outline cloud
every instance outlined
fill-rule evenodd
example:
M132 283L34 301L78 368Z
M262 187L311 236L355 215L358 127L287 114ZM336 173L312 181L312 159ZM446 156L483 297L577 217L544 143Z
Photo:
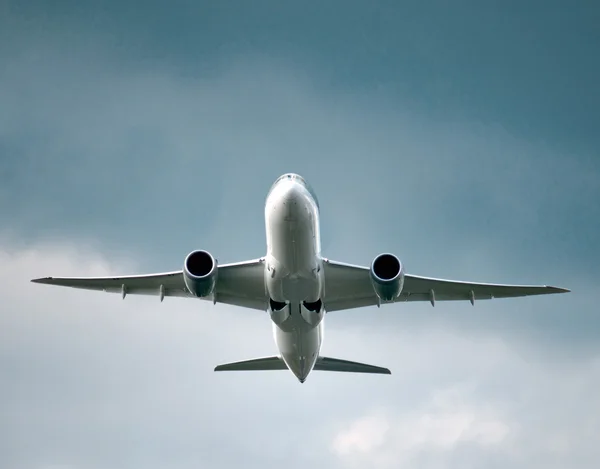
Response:
M177 66L142 62L123 63L100 44L86 42L67 52L52 43L20 46L0 73L0 103L7 111L0 127L3 149L0 225L24 241L64 237L91 240L135 255L147 268L176 268L190 250L202 246L218 252L222 261L258 255L264 250L263 202L269 186L280 173L291 170L303 173L318 192L322 205L324 250L330 258L343 257L352 262L367 263L382 249L398 252L411 272L440 277L479 277L490 281L558 284L573 288L597 270L592 232L597 232L597 163L575 152L567 159L547 144L517 138L499 126L470 122L459 114L451 120L432 119L425 111L386 107L371 91L351 93L324 88L312 74L289 62L254 55L229 58L205 76L183 76ZM243 225L245 236L234 236Z
M564 467L585 469L597 466L599 348L596 333L599 325L594 288L597 275L598 162L576 149L567 155L549 140L531 141L493 123L472 122L458 108L441 117L412 102L392 100L386 89L341 89L326 83L317 67L255 54L231 54L190 69L176 63L119 51L112 39L66 24L47 29L34 22L26 39L17 27L0 47L4 59L0 69L0 213L0 375L0 466L16 469L61 466L80 468L289 466L396 467L398 462L419 467ZM392 367L392 377L315 373L301 386L287 373L213 374L215 364L274 353L270 322L264 314L184 300L112 295L32 285L28 279L48 275L97 275L178 269L189 250L207 248L221 261L239 260L264 254L263 198L275 177L288 170L303 173L318 192L323 212L324 253L331 258L366 264L381 250L397 252L412 273L469 280L555 284L574 289L570 295L464 304L408 304L331 314L328 319L324 354Z
M407 374L394 396L387 396L386 405L364 411L340 426L331 440L330 449L338 458L342 467L364 467L389 468L401 466L430 468L463 467L504 467L509 464L513 467L594 467L600 455L592 436L600 430L600 423L595 416L600 409L600 402L594 390L600 383L600 353L584 363L568 366L549 361L543 364L530 362L528 357L516 354L514 347L472 342L469 338L454 335L441 339L436 333L429 339L418 343L434 344L433 337L438 336L438 342L426 356L413 353L418 344L409 340L403 348L405 353L396 349L395 356L405 358L397 371ZM406 370L406 364L419 366L417 370ZM439 348L452 350L451 354L441 354Z
M129 297L123 302L118 295L39 287L28 282L42 271L81 275L130 272L135 263L128 261L112 262L92 250L80 250L63 245L39 245L23 251L3 248L0 255L3 306L0 318L0 369L3 375L0 465L4 467L37 467L40 463L69 464L75 467L129 467L128 459L143 464L152 454L154 467L160 467L167 461L171 467L189 467L191 460L210 462L207 452L216 442L225 440L232 424L240 432L253 423L243 418L236 418L228 403L234 402L250 404L253 399L235 397L238 393L228 385L227 376L213 374L212 368L222 360L272 353L272 338L264 316L245 314L233 321L225 319L232 313L218 308L211 309L200 303L167 300L161 304L158 298ZM248 375L255 397L273 377L260 380ZM294 382L285 375L283 385ZM244 440L240 440L240 451L244 451ZM227 460L227 453L222 453L221 461ZM208 385L207 377L217 379ZM247 343L246 336L256 338Z
M352 452L358 452L362 453L369 452L376 450L384 444L386 434L389 430L389 424L383 416L379 415L373 415L354 421L348 430L338 435L334 441L334 448L336 452L342 455L346 455Z
M226 251L232 258L264 249L262 210L267 188L279 174L291 170L304 174L319 193L324 213L324 247L331 257L344 255L355 262L367 263L381 248L399 252L412 272L435 268L435 276L500 275L526 282L537 281L560 284L583 271L585 276L598 271L587 252L595 252L593 233L597 232L598 162L587 154L574 151L567 156L547 142L517 137L499 125L471 121L458 110L451 118L431 117L426 109L386 104L386 95L360 88L353 93L323 85L317 68L255 54L228 56L203 73L187 74L175 64L132 58L127 62L95 32L68 48L70 34L19 42L0 71L0 103L5 111L0 127L3 154L0 223L29 239L68 236L98 239L110 247L137 251L139 259L161 256L161 263L184 255L200 243ZM246 235L234 241L221 233L235 231L244 225Z
M380 411L375 415L371 415L358 419L345 431L341 431L333 440L333 451L345 461L356 465L369 464L379 467L395 467L411 463L423 453L450 453L459 446L472 444L485 450L491 447L502 447L511 433L511 424L502 419L494 405L477 406L457 388L436 391L429 402L424 402L420 408L396 417L393 411L386 412Z
M397 467L398 461L427 468L510 464L514 467L595 467L599 455L594 441L598 432L600 352L597 348L576 361L557 361L548 356L541 359L533 344L525 351L500 332L486 336L439 327L424 329L412 322L391 329L388 313L373 308L362 311L376 327L366 328L340 314L328 316L324 354L392 367L392 377L315 372L302 386L288 373L213 373L217 363L274 353L270 322L263 314L190 300L128 296L124 301L117 295L49 287L29 283L29 279L41 275L102 275L140 271L135 259L112 258L92 247L62 243L42 243L25 248L3 241L0 251L0 296L4 300L0 320L0 372L4 381L0 396L0 466L21 469L58 465L85 468L175 467L258 467L285 462L292 468L324 463L331 467Z

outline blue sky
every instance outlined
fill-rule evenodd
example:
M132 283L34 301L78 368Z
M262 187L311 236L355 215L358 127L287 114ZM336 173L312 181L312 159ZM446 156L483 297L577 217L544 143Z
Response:
M599 326L594 290L600 270L597 236L600 211L599 111L598 10L591 1L566 8L558 2L526 2L512 8L484 2L219 2L148 2L143 9L133 2L29 2L4 2L0 7L0 244L3 296L8 299L1 315L0 372L11 382L0 409L10 416L0 426L5 436L0 461L12 467L198 467L277 464L293 453L298 466L320 460L336 467L396 467L399 461L417 467L597 467L600 457L592 436L598 432ZM461 305L398 305L384 310L361 310L328 317L328 354L392 367L394 375L388 380L318 375L299 387L285 375L213 376L214 364L274 352L266 318L230 308L211 309L188 302L114 298L29 285L28 279L45 275L121 273L178 269L188 251L204 247L224 262L255 257L264 253L263 199L275 177L292 170L305 176L320 196L325 255L365 265L380 251L395 251L412 273L469 280L550 284L573 289L570 295ZM311 450L298 453L291 441L309 433ZM259 435L270 435L281 443L273 448ZM107 420L99 408L113 408L115 417ZM280 411L299 422L290 429ZM44 390L56 399L44 405ZM181 428L166 436L160 428ZM29 433L33 421L45 424Z

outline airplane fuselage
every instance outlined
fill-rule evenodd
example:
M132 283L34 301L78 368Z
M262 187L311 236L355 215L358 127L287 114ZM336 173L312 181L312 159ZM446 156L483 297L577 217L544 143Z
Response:
M265 275L265 283L270 298L269 311L273 325L274 339L282 359L299 380L303 382L312 370L319 355L323 340L324 324L323 320L325 312L322 301L324 290L324 274L321 255L319 213L318 203L311 190L297 174L287 174L276 181L267 197L265 208L265 216L267 249Z

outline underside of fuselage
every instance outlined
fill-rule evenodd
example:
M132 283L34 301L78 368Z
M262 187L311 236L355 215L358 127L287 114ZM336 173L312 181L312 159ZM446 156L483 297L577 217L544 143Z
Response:
M269 311L273 325L275 342L284 362L300 381L304 382L318 358L323 338L323 317L325 313L322 300L323 286L323 270L320 256L319 213L317 202L312 195L310 190L299 176L291 174L277 180L267 198L265 209L267 248L265 279L266 287L269 294Z

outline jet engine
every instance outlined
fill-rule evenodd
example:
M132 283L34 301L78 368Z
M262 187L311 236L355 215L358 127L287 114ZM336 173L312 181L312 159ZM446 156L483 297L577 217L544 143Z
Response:
M210 295L214 290L217 278L217 262L209 252L202 250L191 251L185 259L184 263L183 272L184 281L187 288L192 294L198 297L205 297Z
M399 259L394 255L385 253L377 256L373 261L370 270L370 278L375 292L381 301L392 301L398 297L402 290L404 282L404 271L403 266Z

